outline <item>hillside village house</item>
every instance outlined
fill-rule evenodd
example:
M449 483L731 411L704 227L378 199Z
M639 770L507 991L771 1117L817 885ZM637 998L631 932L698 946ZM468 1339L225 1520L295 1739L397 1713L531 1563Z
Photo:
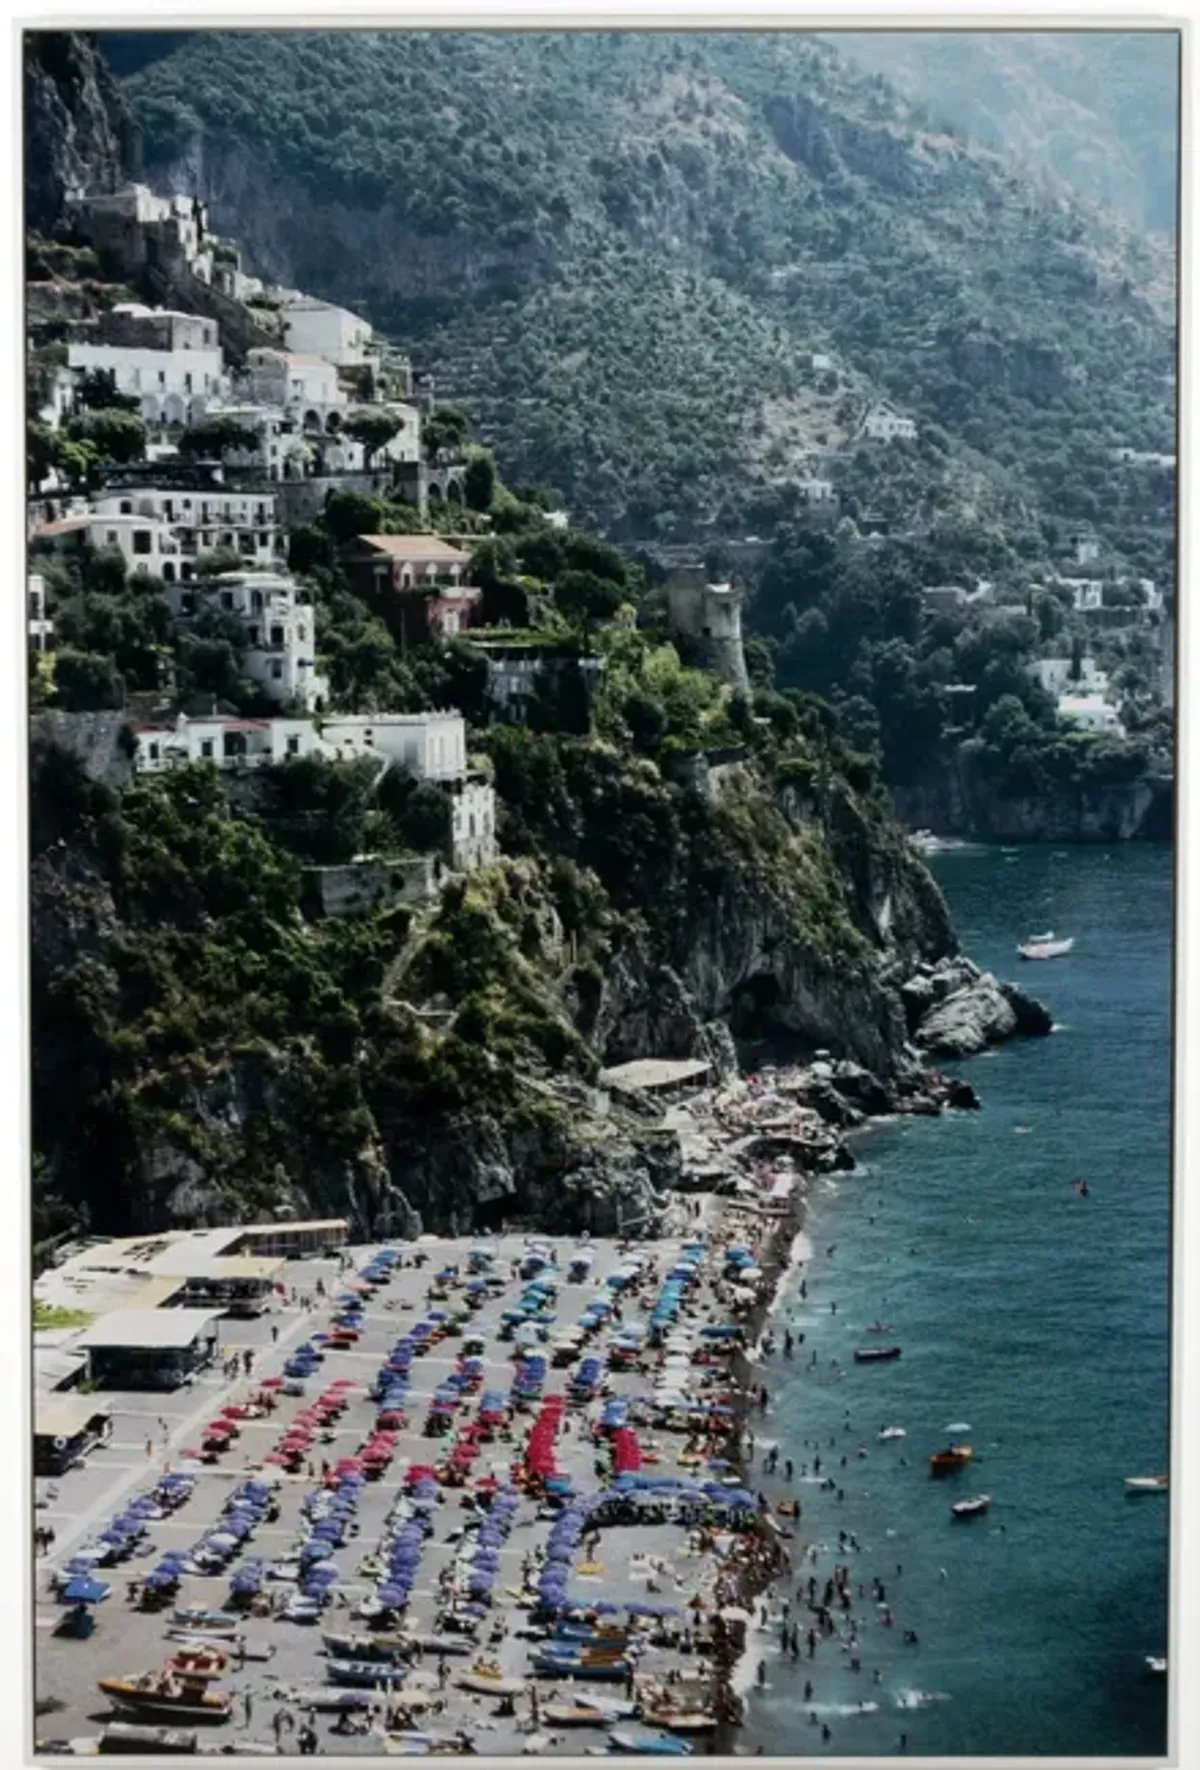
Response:
M340 384L337 367L317 354L291 352L268 347L250 349L241 385L250 402L280 409L287 416L298 419L306 430L323 429L331 413L343 415L348 404L348 397Z
M272 567L283 549L272 494L237 492L215 480L201 489L202 475L198 474L196 489L182 490L141 485L111 487L93 501L98 515L131 515L152 518L155 522L168 525L179 544L179 578L185 581L194 577L196 559L202 553L219 549L237 551L251 566ZM162 574L167 582L175 577L174 566Z
M1068 693L1087 695L1107 693L1109 682L1108 673L1097 668L1094 657L1084 656L1080 660L1078 676L1072 676L1072 659L1068 657L1051 657L1034 660L1027 665L1028 673L1035 678L1048 693L1056 696Z
M897 439L916 440L917 426L913 419L901 416L885 408L876 408L867 414L863 423L863 433L871 440L889 441Z
M317 673L315 657L315 617L306 595L291 577L283 572L261 570L220 574L212 580L183 585L168 585L168 601L176 618L187 619L204 607L214 607L237 618L244 632L243 666L248 677L274 702L297 701L307 712L318 711L328 697L328 681Z
M441 785L448 792L450 815L449 852L452 866L466 870L489 862L496 854L496 817L494 788L469 774L464 719L460 713L440 710L418 714L339 716L317 721L295 718L179 717L172 722L136 724L132 729L135 773L163 773L189 763L206 763L226 773L276 766L294 758L315 757L334 762L374 756L386 767L403 766L419 779Z
M280 296L286 346L289 352L318 356L340 367L356 366L367 361L373 337L372 326L350 311L297 291L286 291Z
M1060 696L1057 703L1057 711L1060 717L1082 730L1117 737L1124 736L1124 727L1118 712L1102 694L1085 695L1071 694Z
M151 426L185 425L197 422L225 387L224 363L216 323L187 314L129 304L114 309L101 323L96 340L74 341L68 345L68 365L73 372L105 371L113 374L118 393L138 399L142 418Z
M27 630L29 646L36 652L44 652L50 648L55 624L46 618L45 586L42 574L32 573L27 576Z
M1055 580L1059 585L1070 590L1072 594L1072 605L1075 613L1087 613L1099 610L1103 607L1103 581L1060 576Z
M359 535L343 549L343 556L352 584L361 593L389 611L399 625L402 646L418 646L454 636L468 627L482 591L466 582L471 556L436 535Z
M91 513L65 517L43 524L35 529L31 538L36 543L49 545L58 553L89 546L95 550L118 549L123 556L127 572L161 577L166 582L174 581L179 575L181 561L180 547L169 525L152 517L130 513Z

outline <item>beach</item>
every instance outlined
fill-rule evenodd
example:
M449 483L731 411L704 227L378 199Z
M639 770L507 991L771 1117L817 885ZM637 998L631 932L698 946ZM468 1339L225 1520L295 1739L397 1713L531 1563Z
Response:
M200 1729L204 1746L295 1751L299 1730L311 1727L316 1752L362 1753L449 1745L463 1732L491 1752L577 1753L588 1733L602 1741L611 1715L585 1726L557 1726L552 1714L582 1693L623 1699L646 1739L690 1713L704 1730L697 1749L738 1718L728 1679L744 1633L743 1604L776 1572L785 1541L757 1495L744 1492L738 1465L742 1404L732 1351L755 1332L794 1239L790 1215L705 1195L675 1201L663 1237L647 1243L540 1243L525 1234L356 1248L335 1259L291 1261L280 1307L262 1320L223 1323L222 1364L182 1396L119 1395L112 1441L43 1492L38 1519L57 1533L52 1553L37 1562L37 1733L42 1740L94 1740L106 1724L139 1716L109 1706L98 1680L154 1670L181 1649L178 1611L221 1613L255 1657L223 1663L212 1687L233 1697L230 1718ZM91 1576L111 1587L87 1639L62 1637L60 1589L73 1558L170 1472L194 1484L179 1509L151 1519L131 1552L98 1561ZM534 1653L561 1649L563 1619L615 1617L630 1645L628 1675L614 1680L537 1674ZM380 1371L417 1326L434 1320L438 1329L412 1360L384 1466L367 1479L353 1459L376 1439L388 1397L379 1395ZM300 1561L321 1517L340 1519L317 1617L289 1621L281 1610L304 1583ZM217 1571L196 1571L197 1546L217 1542L233 1507L258 1505L259 1488L267 1493L248 1533ZM364 1653L374 1631L405 1640L373 1679L343 1686L335 1662ZM321 1430L285 1462L278 1453L321 1397L332 1398ZM395 1605L396 1543L421 1523L406 1600ZM463 1344L472 1347L471 1381L434 1431L435 1404L464 1364ZM172 1552L185 1563L168 1595L147 1609L145 1588ZM505 1318L539 1280L551 1302L513 1327ZM356 1321L352 1344L336 1349L319 1338L340 1318ZM304 1346L320 1353L304 1383L284 1379ZM601 1322L558 1351L563 1330L598 1313ZM206 1430L224 1416L236 1429L206 1453ZM502 1692L462 1686L473 1671L502 1681ZM350 1721L327 1706L352 1688Z

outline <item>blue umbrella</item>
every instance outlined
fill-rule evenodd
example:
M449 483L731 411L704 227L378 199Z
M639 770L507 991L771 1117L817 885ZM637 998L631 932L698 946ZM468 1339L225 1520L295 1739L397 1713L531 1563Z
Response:
M71 1604L92 1604L101 1602L110 1595L111 1587L107 1584L85 1576L78 1576L69 1582L62 1594L62 1601Z

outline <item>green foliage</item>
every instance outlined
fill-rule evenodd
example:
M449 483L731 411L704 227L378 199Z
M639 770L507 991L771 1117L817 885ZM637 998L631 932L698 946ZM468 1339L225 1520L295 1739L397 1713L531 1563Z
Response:
M342 433L363 444L368 467L372 456L395 436L400 418L396 412L384 408L368 408L350 413L341 425Z
M99 653L82 651L69 646L61 646L54 653L54 676L55 704L67 711L91 711L122 708L125 703L125 685L111 658Z
M115 370L93 369L85 372L78 381L75 392L76 406L87 411L122 411L134 413L139 412L139 402L136 397L120 394L117 388Z
M473 457L468 463L464 477L464 492L467 504L473 510L486 512L491 509L496 490L497 479L494 461L489 453L482 453Z
M240 452L254 450L259 439L255 431L232 416L217 415L205 418L185 430L178 442L179 452L186 457L197 459L220 459L228 452Z
M101 458L123 464L144 458L146 438L145 425L135 412L125 409L102 408L82 411L68 419L65 427L65 437L72 442L91 445Z

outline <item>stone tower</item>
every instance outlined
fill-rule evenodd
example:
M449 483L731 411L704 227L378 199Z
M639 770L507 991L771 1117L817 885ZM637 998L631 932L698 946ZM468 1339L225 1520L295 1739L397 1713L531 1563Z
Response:
M670 573L666 584L670 631L685 662L705 668L745 694L750 689L742 647L740 586L734 581L718 584L709 583L703 566L675 567Z

